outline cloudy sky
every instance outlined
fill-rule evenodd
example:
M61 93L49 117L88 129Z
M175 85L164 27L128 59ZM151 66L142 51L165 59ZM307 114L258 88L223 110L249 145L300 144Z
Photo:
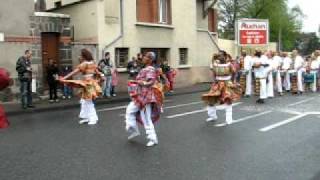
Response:
M303 31L308 32L317 32L320 24L320 17L319 19L320 13L320 1L318 0L288 0L290 8L296 5L299 5L302 10L307 17L304 20L303 26Z

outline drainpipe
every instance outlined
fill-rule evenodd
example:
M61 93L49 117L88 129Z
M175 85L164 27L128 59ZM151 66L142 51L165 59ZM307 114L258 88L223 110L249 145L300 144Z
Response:
M123 0L120 0L120 35L111 42L108 44L103 48L102 57L104 57L104 53L108 48L114 44L123 37L124 31L123 14Z
M216 47L219 51L221 50L219 46L213 37L210 31L207 31L208 34L211 40Z

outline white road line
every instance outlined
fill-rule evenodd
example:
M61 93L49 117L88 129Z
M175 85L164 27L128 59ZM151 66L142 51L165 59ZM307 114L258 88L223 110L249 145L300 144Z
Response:
M97 112L110 111L122 109L124 109L128 106L126 105L124 106L119 106L110 108L106 108L97 110Z
M169 116L165 117L169 119L170 119L178 117L187 116L187 115L199 113L207 111L206 109L200 109L202 110L197 110L184 113L177 114ZM242 104L242 102L238 102L233 104L232 105L232 106L236 106L237 105Z
M307 98L309 99L302 100L288 105L289 107L293 106L304 103L305 102L307 102L312 100L315 98Z
M259 129L259 131L264 132L266 132L279 127L287 124L297 120L303 117L308 115L308 113L304 113L306 114L301 114L290 118L286 120L279 122L263 128Z
M110 111L122 109L124 109L128 106L126 105L122 106L119 106L110 108L106 108L97 110L97 112ZM166 100L163 102L172 102L172 100Z
M273 111L267 111L263 112L256 114L244 117L237 120L234 120L232 124L233 124L249 120L253 118L261 116L267 114L271 113ZM222 124L217 124L214 126L219 127L225 126L228 124L224 123L220 123Z
M188 106L198 104L204 103L201 101L196 101L198 102L193 102L189 103L176 105L165 107L163 108L166 109L171 109L175 108ZM118 116L123 117L125 116L125 114L121 114Z
M287 109L280 109L280 111L286 113L295 115L299 115L303 114L303 113L291 110Z

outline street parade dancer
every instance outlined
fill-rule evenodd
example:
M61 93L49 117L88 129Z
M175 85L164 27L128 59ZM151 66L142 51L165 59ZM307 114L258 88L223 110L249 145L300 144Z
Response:
M156 56L154 52L147 52L143 58L143 63L145 66L138 74L135 81L128 81L129 93L132 100L129 104L126 109L126 121L125 119L126 127L126 131L129 133L128 140L130 140L137 136L141 135L138 128L137 122L143 125L145 129L148 142L147 142L146 146L150 147L158 144L158 140L156 132L154 127L154 123L159 120L162 106L163 102L163 93L161 89L157 84L159 74L158 74L156 69L153 66L153 64L156 60Z
M9 74L5 69L1 68L0 69L0 91L6 88L11 84L12 84L12 79L10 79ZM3 107L0 104L0 130L1 128L5 128L9 127L9 123Z
M214 55L213 64L212 63L214 81L211 86L211 90L206 94L202 94L202 100L206 103L207 107L207 112L209 117L206 121L208 122L217 120L218 118L216 112L216 105L224 105L226 113L226 123L231 125L233 121L232 116L232 102L239 100L242 94L241 90L240 85L236 84L232 82L232 74L236 72L235 67L229 62L227 62L227 56L226 52L222 51L218 55Z
M262 53L260 50L256 50L255 55L253 59L253 66L255 75L255 79L256 83L255 82L256 88L255 86L256 91L258 94L259 98L256 102L260 104L262 104L266 101L264 101L267 97L267 86L266 81L268 74L269 69L268 66L268 58L266 55L262 55Z
M304 59L299 55L297 50L294 50L292 53L292 57L294 65L294 70L295 74L292 74L292 81L296 81L294 80L296 79L297 86L292 86L292 92L295 93L302 94L304 90L303 84L303 80L304 64ZM297 87L297 89L294 88Z
M96 111L95 106L93 101L100 95L102 94L102 90L99 84L99 79L95 79L96 75L104 80L104 74L99 71L97 66L94 61L91 52L86 49L81 49L81 55L80 60L81 64L77 66L77 68L67 75L61 78L60 77L60 82L73 87L80 88L81 90L80 94L81 98L80 102L81 104L81 110L79 116L80 119L79 124L89 123L87 125L95 125L98 121L98 117ZM80 80L66 80L75 75L79 73L82 73L84 79Z

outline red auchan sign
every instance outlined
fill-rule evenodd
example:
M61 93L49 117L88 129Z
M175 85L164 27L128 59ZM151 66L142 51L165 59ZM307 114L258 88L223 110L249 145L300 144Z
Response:
M257 45L267 45L269 42L269 31L268 20L250 19L241 19L237 21L238 39L238 45L242 46Z

